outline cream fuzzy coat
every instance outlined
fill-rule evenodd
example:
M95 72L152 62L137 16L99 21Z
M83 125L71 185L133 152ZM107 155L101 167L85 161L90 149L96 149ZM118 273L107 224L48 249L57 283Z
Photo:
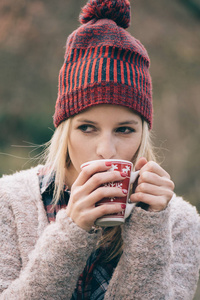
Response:
M13 300L70 299L76 285L77 279L82 271L91 252L94 248L99 234L95 233L89 234L74 224L66 215L64 209L59 212L55 223L48 224L46 213L44 209L40 194L37 173L37 167L29 170L20 172L10 176L4 176L0 181L0 299ZM147 212L136 206L123 227L124 251L112 277L105 296L106 300L129 300L188 300L193 298L198 280L200 261L200 218L195 208L181 199L174 196L166 210L158 213Z

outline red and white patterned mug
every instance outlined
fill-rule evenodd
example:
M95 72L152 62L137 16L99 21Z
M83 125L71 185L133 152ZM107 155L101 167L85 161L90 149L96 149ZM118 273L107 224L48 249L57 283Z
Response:
M106 215L101 218L97 219L95 223L96 225L106 227L110 227L114 226L121 225L130 214L134 205L134 204L128 202L129 198L130 188L131 184L134 184L139 175L139 171L135 171L135 172L132 171L133 167L133 164L129 161L117 159L105 159L100 161L111 162L111 168L107 171L113 171L113 170L125 173L127 176L122 181L114 182L109 182L103 185L105 186L109 186L118 187L121 189L125 189L128 191L127 195L123 196L124 197L108 198L104 198L95 204L98 206L106 203L112 205L112 203L116 203L125 204L125 209L123 210L119 213L118 214ZM95 162L97 162L97 160L93 161L90 161L83 164L82 164L81 168Z

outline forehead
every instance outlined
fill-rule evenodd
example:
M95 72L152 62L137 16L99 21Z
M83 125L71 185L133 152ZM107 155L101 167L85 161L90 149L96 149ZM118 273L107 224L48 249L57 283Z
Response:
M114 119L118 119L129 118L134 119L138 121L142 119L141 118L139 114L135 112L131 109L120 105L100 104L101 105L96 105L92 107L86 109L80 113L74 116L75 121L76 120L84 118L92 118L92 119L104 117L102 118L107 119L105 118Z

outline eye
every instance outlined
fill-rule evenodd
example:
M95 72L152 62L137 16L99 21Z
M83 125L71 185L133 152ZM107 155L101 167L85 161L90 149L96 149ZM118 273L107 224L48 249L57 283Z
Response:
M131 127L123 126L122 127L118 127L116 130L117 133L128 134L133 133L131 132L135 132L135 129Z
M88 133L96 131L96 128L94 126L86 124L82 124L84 125L81 125L77 128L83 132Z

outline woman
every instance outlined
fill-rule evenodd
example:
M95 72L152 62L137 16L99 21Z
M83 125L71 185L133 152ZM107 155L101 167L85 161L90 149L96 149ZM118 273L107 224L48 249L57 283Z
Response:
M174 185L166 171L156 163L151 145L150 132L152 125L152 101L151 78L149 72L149 58L144 46L124 29L128 27L130 19L130 5L128 1L88 1L80 17L83 25L70 35L67 42L65 60L59 75L59 90L54 117L55 131L47 151L47 157L44 165L9 176L5 176L1 179L0 188L1 209L0 214L0 265L1 269L0 282L0 299L160 299L192 299L197 285L200 260L200 245L199 240L200 220L195 208L173 193ZM130 201L135 204L130 216L121 227L99 228L95 226L95 221L104 215L120 212L125 207L118 204L96 207L95 203L105 197L121 197L128 192L115 187L104 187L104 183L123 180L125 174L115 171L106 172L112 167L102 159L113 159L131 160L139 174L137 186L130 196ZM98 161L81 169L82 163L92 160Z

